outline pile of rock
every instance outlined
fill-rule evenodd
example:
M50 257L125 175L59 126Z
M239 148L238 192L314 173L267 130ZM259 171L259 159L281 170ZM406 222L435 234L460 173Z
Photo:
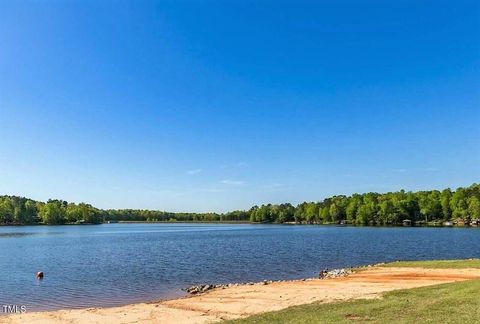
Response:
M218 285L212 285L207 284L203 285L199 285L193 286L183 289L185 291L190 294L197 294L202 293L215 288L219 288Z
M224 289L237 286L244 285L267 285L276 282L287 282L291 280L262 280L264 281L256 282L233 283L223 284L209 284L195 285L187 288L181 289L189 294L194 295L201 294L213 289ZM343 277L348 276L353 271L350 269L335 269L331 270L322 270L317 278L323 279ZM315 278L305 278L299 280L304 281L315 280Z
M264 280L260 282L251 282L239 283L217 284L209 284L197 285L182 289L184 291L190 294L194 295L206 292L213 289L224 289L241 285L267 285L274 282L275 281L269 280ZM281 280L277 282L282 282L285 280Z
M327 270L328 269L322 270L319 274L319 279L327 279L332 278L345 277L352 273L353 272L349 269L347 269L341 268L343 269L339 269Z

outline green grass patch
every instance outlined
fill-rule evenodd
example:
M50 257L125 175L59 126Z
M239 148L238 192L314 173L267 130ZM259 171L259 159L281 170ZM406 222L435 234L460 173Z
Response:
M468 259L466 260L443 260L421 261L399 261L386 264L382 266L389 267L420 267L427 268L450 269L473 268L480 268L480 259Z
M357 322L380 323L478 323L480 319L480 280L466 281L405 290L400 290L386 293L382 299L366 299L329 303L316 303L292 307L280 311L260 314L248 318L227 322L232 324L251 323L293 323L297 324L308 323L348 323Z

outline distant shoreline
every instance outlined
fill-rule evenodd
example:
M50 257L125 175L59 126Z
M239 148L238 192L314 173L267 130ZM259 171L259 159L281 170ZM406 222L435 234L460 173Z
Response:
M328 223L316 224L287 222L283 223L265 222L234 221L233 221L120 221L116 222L106 222L102 224L126 224L130 223L149 224L173 224L177 223L184 224L241 224L264 225L277 225L294 226L298 225L305 226L325 226L348 227L407 227L440 227L447 228L451 227L464 228L480 228L480 226L474 225L464 225L453 224L449 225L437 224L419 224L406 226L402 224L380 225L368 225L346 224ZM95 224L85 224L88 225L97 225Z
M303 202L295 206L289 203L255 205L249 209L224 212L170 212L159 210L137 209L100 209L86 203L76 203L55 199L44 202L17 196L0 195L0 224L23 224L46 223L52 225L90 223L99 224L105 222L147 222L169 223L173 222L212 223L246 223L321 224L335 224L340 225L353 224L357 226L440 226L469 225L476 226L480 225L480 184L474 184L468 187L460 187L455 190L450 189L409 192L402 190L394 192L378 193L374 192L346 195L337 195L318 201Z
M13 227L36 226L89 226L119 224L240 224L263 225L273 225L296 226L305 226L346 227L366 227L379 228L386 227L390 228L394 227L409 228L419 228L423 227L436 228L480 228L480 226L478 225L456 224L452 223L448 225L440 224L419 224L411 225L395 224L373 225L346 224L330 223L324 223L320 224L312 223L301 223L287 222L283 223L267 222L232 221L170 221L108 221L100 223L75 223L53 224L38 223L26 224L0 224L0 227Z
M260 223L252 223L248 221L119 221L115 222L105 222L102 224L116 224L121 223L119 224L132 223L153 224L157 223L166 224L173 224L177 223L186 224L193 223L191 224L199 223L203 223L224 224L262 224ZM272 224L274 223L270 223L268 224Z

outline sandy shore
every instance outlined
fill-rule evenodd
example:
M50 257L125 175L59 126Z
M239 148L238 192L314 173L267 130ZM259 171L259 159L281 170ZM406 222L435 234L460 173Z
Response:
M96 308L29 313L6 316L0 316L0 323L182 323L205 323L244 317L263 312L279 310L290 306L315 302L330 302L340 300L363 298L378 298L383 292L399 289L411 288L472 279L480 279L480 269L439 269L374 267L366 270L354 273L346 277L322 280L318 279L301 281L276 282L268 285L242 285L224 289L211 290L204 294L196 296L147 304L143 303L109 308Z

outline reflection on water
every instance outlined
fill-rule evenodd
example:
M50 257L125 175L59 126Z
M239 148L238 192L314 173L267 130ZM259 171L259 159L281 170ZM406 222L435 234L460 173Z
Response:
M184 295L180 288L201 283L220 283L308 277L316 275L320 269L351 266L403 259L445 259L479 257L480 251L472 247L480 246L480 233L478 229L464 228L386 228L318 226L300 226L228 224L105 224L96 226L42 226L0 227L0 304L26 304L29 310L118 305L173 297ZM42 281L35 280L36 271L42 271L46 274Z
M0 232L0 239L3 238L21 237L25 236L40 235L59 235L63 233L61 232L8 232L4 233Z
M5 233L1 233L0 231L0 238L17 237L32 235L35 235L36 233L21 232Z

